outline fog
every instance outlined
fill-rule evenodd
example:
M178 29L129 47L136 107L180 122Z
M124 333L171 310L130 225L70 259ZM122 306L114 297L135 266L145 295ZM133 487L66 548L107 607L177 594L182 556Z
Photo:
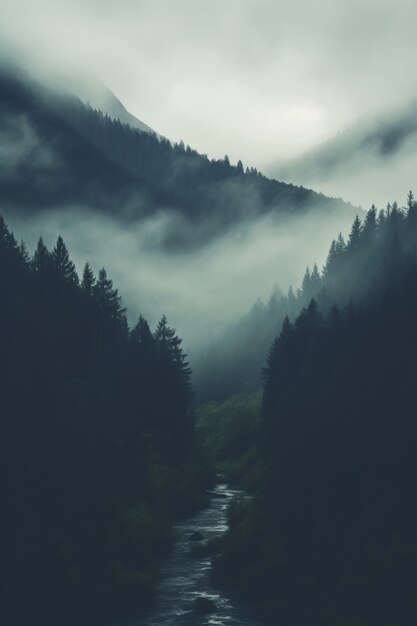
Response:
M275 164L267 168L268 173L283 180L312 187L328 195L339 195L357 205L368 209L373 203L383 207L394 200L403 201L408 190L416 188L417 178L417 102L413 101L384 115L374 114L363 119L351 127L296 159Z
M268 299L276 283L285 291L291 285L298 286L307 266L324 260L332 238L349 227L353 217L353 208L319 203L324 199L312 195L307 209L302 206L291 207L291 195L277 201L278 207L266 207L256 177L235 178L211 184L206 193L207 210L187 211L177 207L149 204L149 200L141 197L141 186L111 203L111 214L103 212L105 191L97 184L94 209L87 203L67 204L59 200L65 194L53 193L56 181L66 176L71 185L78 185L76 176L71 177L71 162L64 162L59 140L40 135L27 115L11 113L2 117L0 161L6 184L12 180L21 187L34 190L29 199L21 202L10 194L2 203L0 210L18 240L23 239L32 254L41 235L51 250L59 234L64 238L80 275L87 260L96 272L104 265L128 308L129 321L132 325L142 313L153 327L164 312L184 339L188 349L197 348L249 311L258 298ZM36 195L41 183L52 189L51 199L43 204ZM182 176L175 163L169 176ZM26 178L21 172L30 172Z
M3 0L0 6L0 54L65 84L69 72L81 71L108 86L135 116L172 141L182 140L211 157L229 157L270 171L278 158L286 162L362 117L402 106L416 95L417 89L409 77L413 75L417 48L414 30L417 8L412 0L401 0L395 6L386 0L322 1L319 6L312 1L232 0L226 4L216 0L127 0L122 3L111 0L40 0L36 4L23 0ZM61 233L80 270L87 259L97 271L104 264L123 296L132 323L141 311L153 325L163 312L191 345L248 310L258 297L267 298L276 283L284 290L291 284L298 285L307 264L324 261L331 239L349 228L353 216L311 210L309 215L277 223L270 217L248 220L193 249L169 251L164 244L169 236L183 231L190 225L166 210L126 227L83 206L64 206L38 216L23 218L10 209L5 216L18 237L24 237L31 251L41 234L50 247ZM373 201L383 207L388 200L402 199L412 184L417 161L410 142L405 141L389 159L365 150L331 172L304 178L293 171L287 181L304 183L328 194L344 198L367 208ZM0 154L11 169L15 160L54 161L47 149L40 155L37 138L23 120L19 143Z
M174 218L165 214L139 222L128 231L115 220L102 217L84 207L66 207L60 211L46 212L39 216L21 217L14 211L6 212L5 218L18 240L23 239L32 254L40 235L51 250L59 234L63 237L80 274L87 260L96 272L104 265L128 308L129 322L134 323L141 312L153 326L164 312L183 338L188 349L206 343L211 336L220 331L251 308L257 298L269 298L276 283L285 290L291 285L298 286L307 265L324 261L331 240L341 230L345 231L350 226L351 215L325 215L313 212L301 218L295 217L278 226L269 217L238 227L228 234L193 252L167 252L161 244Z
M362 115L405 102L416 94L416 87L410 76L414 75L417 44L415 29L417 6L412 0L399 0L396 4L385 0L322 0L319 5L311 0L231 0L226 3L215 0L105 0L40 0L34 3L23 0L2 0L0 7L0 39L27 63L52 66L70 62L94 74L112 89L130 111L157 131L173 140L182 139L202 152L219 159L227 152L234 163L239 157L247 164L263 168L278 158L290 158L332 135Z
M391 157L379 158L372 154L363 153L362 158L358 157L352 163L348 163L345 169L332 172L327 176L318 177L302 176L293 177L296 183L311 186L327 195L339 195L351 201L357 206L361 206L365 209L374 204L384 209L388 202L398 201L400 205L404 206L409 189L417 190L417 152L415 148L415 137L413 137L397 155Z

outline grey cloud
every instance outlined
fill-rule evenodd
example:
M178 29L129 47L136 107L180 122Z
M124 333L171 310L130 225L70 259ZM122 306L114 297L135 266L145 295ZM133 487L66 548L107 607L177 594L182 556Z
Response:
M110 86L134 114L166 136L176 140L181 138L211 156L221 157L226 151L234 161L241 157L245 163L261 166L279 157L295 155L364 113L389 106L414 95L416 88L410 78L414 72L417 49L414 27L417 15L417 5L409 0L401 0L395 4L386 0L330 0L314 1L230 0L226 3L215 0L90 1L42 0L32 4L27 0L3 0L0 10L0 30L34 57L64 62L69 59L89 69Z
M47 212L42 215L22 218L12 211L4 216L18 239L23 238L27 243L29 250L33 252L38 238L42 235L49 248L53 246L59 233L63 236L80 273L87 259L96 271L104 264L127 304L131 323L142 313L154 325L161 313L166 313L185 340L187 348L206 342L208 335L234 321L250 308L259 296L267 300L276 282L285 290L291 283L298 287L307 264L323 263L331 240L341 229L345 232L350 227L351 215L339 213L330 215L315 210L303 217L294 217L278 225L269 217L243 225L201 249L179 253L171 253L160 246L166 231L174 227L172 215L161 214L132 226L129 232L114 220L89 211L87 207L67 207L59 211ZM311 236L313 225L316 235Z

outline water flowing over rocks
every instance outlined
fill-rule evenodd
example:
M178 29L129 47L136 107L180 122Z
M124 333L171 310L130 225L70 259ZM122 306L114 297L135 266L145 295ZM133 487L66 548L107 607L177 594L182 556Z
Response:
M225 484L218 484L212 492L209 506L176 526L175 530L178 537L173 552L163 567L160 586L154 607L143 617L119 626L262 626L262 622L250 613L250 608L242 605L238 600L232 599L214 585L211 579L211 559L202 549L200 557L194 550L198 545L204 547L204 543L220 537L227 529L227 510L230 500L237 495L243 495L241 492L231 489Z

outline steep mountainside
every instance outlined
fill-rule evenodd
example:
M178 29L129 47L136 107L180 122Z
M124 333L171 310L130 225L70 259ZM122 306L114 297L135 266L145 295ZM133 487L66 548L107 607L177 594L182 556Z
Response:
M26 83L4 70L0 78L0 95L2 150L0 157L3 166L0 181L0 198L5 206L32 210L79 204L109 211L117 218L130 221L162 211L180 218L174 229L170 229L169 243L180 245L200 243L209 240L239 223L270 214L278 218L315 209L334 212L352 210L350 206L306 189L268 179L253 169L244 171L241 161L235 168L227 160L213 161L182 144L173 145L167 140L150 133L144 133L83 104L80 100L54 91L36 82Z

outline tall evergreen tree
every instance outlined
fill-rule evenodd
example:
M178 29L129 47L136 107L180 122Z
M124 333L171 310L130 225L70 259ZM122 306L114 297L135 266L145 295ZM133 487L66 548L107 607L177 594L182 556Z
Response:
M90 266L88 262L84 265L83 274L81 285L82 290L90 297L93 297L95 284L96 284L96 280L93 271Z
M52 265L57 271L60 276L67 284L78 285L79 282L74 263L70 259L67 248L61 236L59 235L57 242L52 252L51 257Z
M43 241L41 236L38 241L37 247L33 256L32 265L35 270L40 273L44 272L51 268L51 255Z

